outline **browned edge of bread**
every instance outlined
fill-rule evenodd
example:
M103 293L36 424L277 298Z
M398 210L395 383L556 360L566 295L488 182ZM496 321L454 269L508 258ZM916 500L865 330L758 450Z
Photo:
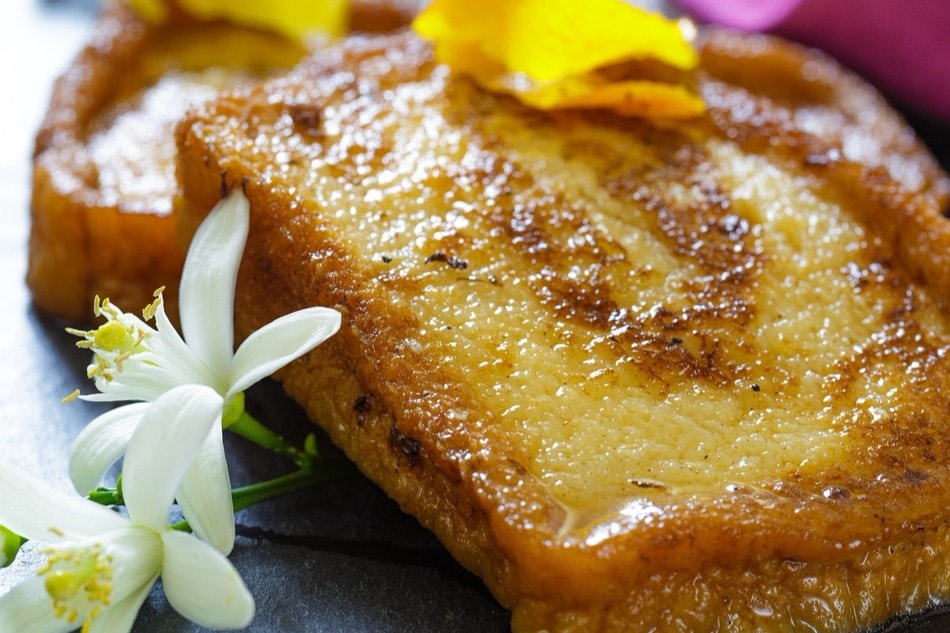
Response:
M93 296L107 297L125 309L136 310L149 303L156 288L165 287L165 299L170 315L177 314L177 286L185 251L177 237L170 213L175 187L173 160L174 146L171 124L161 117L143 117L135 124L148 127L143 137L155 143L141 148L136 138L112 139L116 147L93 149L94 137L126 112L134 111L143 91L174 74L215 67L267 76L275 69L287 69L305 54L304 47L281 36L219 22L199 22L180 15L167 25L149 25L122 2L109 2L98 17L91 38L54 84L47 112L35 139L27 281L38 309L76 323L90 320ZM357 0L350 8L350 28L355 31L386 32L406 25L419 5L413 0ZM176 118L188 103L168 103Z
M751 151L785 154L788 160L810 167L816 175L838 189L842 198L867 201L856 208L866 213L861 218L883 241L894 244L901 260L928 285L934 286L938 296L950 296L950 230L941 216L950 211L950 178L907 123L873 87L822 53L763 35L743 35L711 28L703 33L700 66L710 77L725 84L741 87L781 106L794 106L803 118L814 112L811 127L789 117L789 109L750 111L714 81L708 83L705 93L715 125ZM736 63L741 56L753 52L755 64ZM849 144L858 148L850 156L841 148ZM800 134L801 126L809 130L809 134Z

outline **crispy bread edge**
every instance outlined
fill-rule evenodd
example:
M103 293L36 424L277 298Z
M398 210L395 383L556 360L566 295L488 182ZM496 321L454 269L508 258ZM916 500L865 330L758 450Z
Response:
M373 323L369 305L374 299L345 292L354 279L346 269L350 256L325 241L320 261L308 268L306 285L329 288L319 277L347 278L345 285L323 295L323 304L342 311L342 328L334 337L275 376L289 393L360 468L365 475L383 488L406 512L416 517L445 543L452 543L452 553L464 566L482 577L500 603L510 608L516 600L514 568L492 537L486 513L474 500L467 485L459 485L458 459L454 463L426 449L406 423L410 415L393 413L382 401L398 389L399 378L384 360L394 349L382 349L367 363L355 362L350 351L384 346L390 332ZM238 170L215 161L186 123L178 127L183 193L179 208L186 225L196 222L220 199L223 191L243 187L252 205L251 235L245 251L235 308L237 335L244 336L270 320L298 308L299 294L270 262L276 255L294 256L285 250L276 252L271 237L281 235L291 202L273 196L264 186L243 179ZM478 449L466 436L458 435L457 453L467 453L469 468L478 468ZM390 381L385 395L380 393L380 372ZM261 291L269 299L258 301Z
M134 308L147 304L158 285L176 285L184 253L175 236L171 217L123 215L118 208L100 204L93 187L97 179L95 166L84 150L83 131L110 96L113 80L131 63L148 40L148 30L132 12L119 3L112 3L97 19L93 37L54 84L48 110L35 138L27 280L38 308L74 322L89 320L92 296L97 292L107 293L117 304Z
M92 298L99 293L124 308L136 310L150 302L155 288L164 287L166 307L172 317L177 314L177 285L185 255L181 242L176 236L173 219L166 214L122 211L121 200L114 204L103 201L97 190L98 171L86 148L87 127L113 98L121 77L136 73L134 66L169 27L148 25L123 2L106 2L93 27L91 38L57 79L43 120L34 140L29 254L26 281L38 309L71 322L85 322L91 319ZM350 8L349 27L355 31L383 33L406 25L418 10L419 0L355 0ZM193 30L204 27L192 19L176 14L176 18Z

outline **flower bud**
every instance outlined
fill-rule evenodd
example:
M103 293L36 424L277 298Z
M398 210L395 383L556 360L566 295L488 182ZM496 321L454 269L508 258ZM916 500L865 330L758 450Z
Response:
M0 525L0 569L12 563L18 552L25 541L21 536Z

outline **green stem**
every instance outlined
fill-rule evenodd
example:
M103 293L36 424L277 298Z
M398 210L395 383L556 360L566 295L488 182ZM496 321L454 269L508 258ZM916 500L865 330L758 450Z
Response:
M232 498L235 512L278 496L288 494L309 487L336 480L352 477L358 473L354 465L344 458L333 456L322 456L315 459L309 458L297 471L265 481L233 489ZM181 531L191 531L187 521L183 520L169 526L173 529Z
M88 493L88 498L93 501L99 504L108 506L115 505L122 505L123 500L117 490L113 488L100 487L94 490L93 490Z
M276 477L270 480L241 487L232 490L232 495L235 512L281 495L292 493L298 490L335 480L353 477L358 472L351 462L342 458L332 457L322 457L291 473Z
M290 458L302 468L310 461L310 457L300 450L245 411L244 410L235 422L227 426L227 429L249 440L262 447Z
M318 454L315 439L312 434L306 438L303 449L299 449L243 410L243 400L236 400L232 409L235 413L223 417L235 420L227 423L224 427L264 448L291 459L299 468L294 472L276 477L270 480L232 489L232 499L235 512L275 497L330 481L351 477L358 472L353 464L343 457ZM91 500L104 505L123 505L120 474L116 489L100 487L88 494ZM191 531L187 521L183 520L169 526L174 530Z

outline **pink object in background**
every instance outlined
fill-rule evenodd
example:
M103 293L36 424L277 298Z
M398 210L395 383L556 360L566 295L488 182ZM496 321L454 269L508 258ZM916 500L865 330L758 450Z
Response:
M879 87L886 95L899 104L950 123L950 0L675 0L678 4L699 20L717 23L747 31L772 32L802 43L823 49Z

